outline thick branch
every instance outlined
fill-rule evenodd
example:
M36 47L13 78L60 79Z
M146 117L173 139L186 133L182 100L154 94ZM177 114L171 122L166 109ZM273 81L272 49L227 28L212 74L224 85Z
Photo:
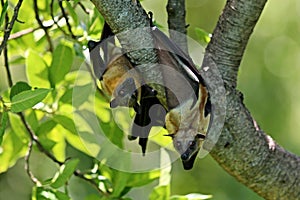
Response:
M158 91L158 95L160 99L164 99L165 89L161 86L165 84L164 83L162 72L155 67L158 62L158 59L153 40L152 35L150 31L150 20L147 14L137 0L91 0L103 16L109 25L112 30L118 37L122 46L125 50L128 57L130 58L131 62L135 64L143 75L144 81L147 83L160 83L152 86Z
M168 23L169 29L174 30L176 31L170 31L170 37L172 40L174 42L179 46L181 47L183 51L188 52L187 42L187 38L182 36L181 34L187 35L187 27L185 19L186 15L185 6L185 0L169 0L167 5L168 19ZM181 33L180 35L176 34L177 32Z
M222 133L218 141L211 154L218 163L231 175L266 199L296 199L299 197L300 183L299 175L300 169L300 158L284 150L279 146L259 128L244 105L242 95L235 89L238 69L249 38L264 7L266 0L228 0L225 8L220 18L210 43L207 48L206 57L212 56L224 80L226 90L227 106L226 119ZM96 6L112 28L115 33L140 27L148 26L146 14L137 1L129 0L91 0ZM144 63L149 58L158 59L150 52L143 52L130 55L132 59L136 63ZM141 41L142 46L146 42L152 41L150 37L146 34L141 37L137 35L133 38L122 38L124 43L130 46L130 42ZM151 68L147 73L152 75ZM203 66L211 64L204 62Z
M139 49L144 46L147 47L154 47L152 38L150 33L148 34L144 33L140 35L132 31L141 28L149 27L149 20L147 14L141 6L138 1L130 0L91 0L98 9L103 16L110 27L115 34L124 32L128 31L133 33L124 34L120 35L121 43L123 47L134 50ZM142 64L151 62L156 63L158 59L155 51L146 50L144 49L130 53L128 53L134 64Z
M237 82L237 74L240 63L250 36L260 16L266 2L266 0L228 0L222 14L219 19L218 23L213 33L213 36L206 50L207 52L212 54L214 60L219 67L219 69L223 76L223 79L227 85L231 85L235 87Z
M238 69L246 46L249 38L260 15L264 7L266 1L256 0L242 0L238 1L234 0L228 0L224 10L214 31L212 40L207 49L205 57L211 56L216 63L219 70L223 78L227 92L226 98L227 102L226 121L221 135L211 154L218 163L231 175L266 199L295 199L299 198L300 190L300 181L299 177L300 169L300 158L284 150L273 141L271 137L265 134L258 126L243 103L243 99L242 94L235 90ZM204 62L204 66L210 64Z

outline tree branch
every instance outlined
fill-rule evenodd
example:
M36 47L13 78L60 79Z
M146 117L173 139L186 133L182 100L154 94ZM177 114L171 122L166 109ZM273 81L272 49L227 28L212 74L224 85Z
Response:
M155 64L158 63L158 57L155 48L152 36L150 29L150 20L147 14L144 10L140 4L138 0L91 0L96 7L100 12L114 33L117 34L123 49L124 49L131 62L135 64L143 75L144 81L147 83L159 83L160 85L157 84L153 85L149 84L158 92L158 98L165 99L164 93L165 95L164 81L162 73L158 68L155 68Z
M33 5L34 9L35 17L39 25L44 31L47 41L49 45L49 49L52 53L53 49L53 46L50 36L48 32L48 29L51 27L44 26L44 25L40 18L39 17L39 11L37 3L37 0L33 0Z
M271 137L265 134L259 127L243 103L243 95L235 89L237 80L237 75L240 63L249 38L264 7L266 1L256 0L242 0L238 1L234 0L228 0L225 8L214 31L212 39L207 48L205 58L210 57L215 61L224 81L227 92L226 98L227 102L226 119L221 136L211 153L213 157L225 170L239 181L256 192L265 199L295 199L299 198L300 190L300 182L299 178L300 168L300 158L286 151L274 142ZM210 64L204 63L203 66Z
M8 81L8 85L11 86L13 85L13 83L10 71L9 64L8 56L7 43L4 43L4 63L6 70ZM7 30L9 25L9 18L7 12L5 15L5 20L4 29ZM4 6L4 0L1 0L2 9Z
M236 90L237 75L240 63L250 36L260 16L266 2L266 0L228 0L222 14L214 31L212 39L206 50L203 67L216 63L219 71L223 78L226 90L226 99L227 103L226 118L222 133L217 143L211 152L214 159L230 174L242 183L253 190L266 199L295 199L299 198L300 188L300 181L299 177L300 169L300 158L286 151L274 142L271 137L265 134L259 127L243 103L243 97L241 93ZM137 1L129 0L92 0L92 1L110 25L114 33L118 33L124 31L146 26L148 25L146 15ZM146 59L151 57L156 59L152 52L144 52L140 54L131 55L132 60L137 63L150 62ZM142 41L142 46L145 42L153 41L148 36L143 35L143 39L140 40L139 36L131 38L123 38L126 44L138 42Z
M168 23L169 29L174 30L175 30L175 33L174 31L170 31L169 33L172 40L174 42L179 46L181 47L181 48L184 52L188 52L187 39L186 37L182 37L182 35L180 35L176 34L176 31L183 34L186 35L187 33L187 27L185 17L186 17L185 4L185 0L169 0L167 6L168 19Z
M62 4L62 1L57 2L59 3L59 6L61 10L63 18L65 19L67 26L69 32L72 38L74 39L77 37L73 34L72 29L72 28L69 22L69 19L66 13ZM53 7L52 8L53 10ZM54 18L53 19L54 21Z
M22 4L23 0L19 0L17 4L14 9L14 13L12 18L10 22L9 21L9 26L5 29L4 34L3 40L0 46L0 56L1 54L3 49L6 47L7 43L9 37L15 21L16 21L18 16L19 10Z
M240 1L234 0L228 0L222 14L219 19L216 27L213 33L213 36L206 50L207 52L212 54L214 60L217 64L221 73L222 73L224 82L228 85L235 87L237 82L237 74L240 63L250 36L251 35L266 2L266 0L253 0L249 1L245 0Z

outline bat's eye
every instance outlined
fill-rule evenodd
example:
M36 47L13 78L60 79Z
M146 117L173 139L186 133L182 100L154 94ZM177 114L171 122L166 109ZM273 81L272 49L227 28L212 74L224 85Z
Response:
M192 147L196 145L196 142L194 141L190 141L189 144L190 147Z
M124 90L120 90L118 93L119 96L123 97L125 95L125 91Z

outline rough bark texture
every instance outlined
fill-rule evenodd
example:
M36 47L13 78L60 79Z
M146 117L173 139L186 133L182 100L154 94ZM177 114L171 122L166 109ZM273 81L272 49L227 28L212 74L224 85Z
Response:
M188 52L187 42L187 38L186 37L182 37L175 32L177 32L181 33L185 35L187 34L187 27L185 17L186 17L185 4L185 0L169 0L167 6L168 19L168 23L169 29L174 30L176 31L170 31L170 38L177 44L181 47L183 51Z
M243 98L241 93L236 90L237 76L240 63L250 36L257 22L267 0L239 0L229 0L226 5L214 31L212 39L207 48L206 53L211 55L217 66L223 78L227 92L226 101L227 99L226 121L220 138L217 144L211 153L215 160L229 173L245 185L253 190L266 199L300 199L300 158L286 151L274 142L271 137L265 134L256 123L243 103Z
M114 34L118 34L118 38L123 48L127 50L127 55L143 74L146 83L159 83L160 85L150 85L154 87L158 92L158 97L161 99L165 99L165 91L162 85L164 85L163 77L161 71L155 69L155 64L159 61L155 50L153 41L152 37L150 33L150 20L147 14L141 6L138 0L91 0L93 3L103 16L111 28Z
M225 170L239 181L256 192L265 199L300 199L300 158L288 152L279 146L267 135L258 126L243 103L243 97L241 93L236 90L237 79L237 75L240 63L249 38L264 7L266 0L228 0L222 14L214 31L212 39L206 50L205 58L210 56L216 64L223 78L226 90L226 99L227 103L226 118L222 133L217 143L211 152L211 154L214 158ZM146 14L138 3L132 0L92 0L101 13L105 18L115 33L139 27L144 27L149 25ZM148 59L155 61L157 58L152 51L134 55L133 54L132 59L138 62ZM127 38L129 43L134 43L141 39L132 38ZM147 35L142 35L145 40L152 41ZM203 66L212 64L204 61Z

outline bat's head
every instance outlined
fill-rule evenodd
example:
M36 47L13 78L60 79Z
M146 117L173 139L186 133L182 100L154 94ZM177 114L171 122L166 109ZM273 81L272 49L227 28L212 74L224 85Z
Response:
M208 112L209 110L205 108L210 106L207 93L204 87L200 87L199 96L195 104L193 98L183 103L170 111L165 118L166 122L166 128L170 134L168 135L172 137L174 147L181 157L183 163L184 169L188 170L192 168L195 160L204 140L206 135L210 119L210 115Z
M114 97L110 103L110 107L113 108L118 107L116 106L135 107L137 103L137 96L138 94L134 79L132 77L128 77L130 78L127 78L121 83L117 86L113 94L113 98Z
M196 157L200 149L202 142L205 138L205 135L198 133L197 133L192 130L179 130L177 133L172 136L173 138L173 144L176 150L176 151L180 153L182 162L185 170L188 170L192 168Z

